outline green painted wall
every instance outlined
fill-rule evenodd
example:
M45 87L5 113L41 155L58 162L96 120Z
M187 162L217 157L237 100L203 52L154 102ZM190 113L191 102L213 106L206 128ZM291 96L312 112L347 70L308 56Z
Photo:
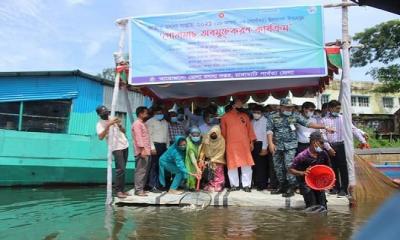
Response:
M96 135L84 136L65 134L41 133L4 130L0 130L0 172L0 185L25 184L37 184L54 182L65 183L104 183L106 180L106 169L107 147L105 141L99 141ZM130 176L127 177L128 183L133 181L132 175L134 167L134 161L133 152L130 146L130 151L127 168Z

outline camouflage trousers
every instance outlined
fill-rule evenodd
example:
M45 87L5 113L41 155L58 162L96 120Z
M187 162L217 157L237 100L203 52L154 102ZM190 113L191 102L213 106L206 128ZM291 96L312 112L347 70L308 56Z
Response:
M289 173L288 170L292 163L296 154L296 149L292 149L288 150L277 150L274 155L273 158L274 169L275 169L277 179L280 185L281 186L283 186L286 182L290 185L296 185L296 180L295 176Z

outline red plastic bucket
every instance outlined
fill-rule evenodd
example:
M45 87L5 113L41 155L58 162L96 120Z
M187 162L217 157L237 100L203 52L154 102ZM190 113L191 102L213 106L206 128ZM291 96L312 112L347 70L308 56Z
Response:
M308 186L312 189L317 190L326 190L330 189L334 186L335 182L335 174L333 170L329 167L325 165L316 165L311 167L309 172L305 177L305 181Z

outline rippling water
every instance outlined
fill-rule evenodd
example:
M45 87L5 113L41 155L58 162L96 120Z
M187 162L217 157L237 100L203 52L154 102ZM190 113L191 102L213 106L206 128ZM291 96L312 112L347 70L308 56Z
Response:
M107 209L104 204L105 198L105 188L89 188L37 189L25 188L23 189L0 189L0 239L47 239L144 239L275 239L316 239L320 240L349 239L352 234L368 217L375 207L367 207L355 211L329 212L327 216L305 214L299 211L287 209L248 208L243 207L217 208L212 207L199 211L192 211L175 207L115 207Z

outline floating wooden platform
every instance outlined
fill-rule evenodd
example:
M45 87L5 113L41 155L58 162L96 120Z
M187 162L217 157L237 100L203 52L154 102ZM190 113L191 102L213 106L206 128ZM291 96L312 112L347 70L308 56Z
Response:
M284 198L280 195L271 195L269 191L256 191L254 190L250 193L242 191L229 192L225 189L223 192L215 193L209 193L210 199L210 206L216 206L226 207L230 206L243 207L260 207L283 208L291 207L294 208L301 208L305 207L303 197L298 194L290 198ZM114 204L119 205L134 205L167 206L178 206L185 195L186 194L195 194L192 192L188 192L181 195L176 195L165 192L161 193L162 194L149 193L147 197L139 197L134 195L132 190L129 192L133 195L124 199L114 198ZM339 198L335 195L331 195L327 194L328 206L329 209L348 209L349 203L348 198Z

